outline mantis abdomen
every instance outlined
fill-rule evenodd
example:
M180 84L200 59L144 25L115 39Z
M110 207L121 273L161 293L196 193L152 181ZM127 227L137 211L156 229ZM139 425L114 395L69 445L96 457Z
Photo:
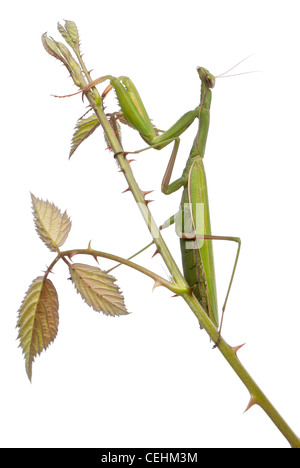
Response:
M180 241L184 276L190 287L193 288L193 292L212 321L218 328L218 312L215 273L213 253L212 240L201 238L194 240L187 240L186 236L191 234L191 239L194 233L199 235L210 236L211 231L207 185L203 162L201 156L196 156L193 160L189 173L189 183L184 189L181 202L181 210L184 214L183 218L184 222L182 229L185 235Z

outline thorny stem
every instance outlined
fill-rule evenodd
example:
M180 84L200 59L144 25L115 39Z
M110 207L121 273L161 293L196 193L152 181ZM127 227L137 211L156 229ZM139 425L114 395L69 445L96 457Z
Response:
M218 331L192 293L188 285L162 237L160 232L153 219L142 192L134 178L130 165L126 158L126 154L123 149L110 124L103 110L101 100L96 88L92 88L85 94L95 112L102 126L121 169L128 183L129 188L133 195L156 245L157 249L164 261L173 278L174 283L171 283L159 277L159 283L174 291L184 299L210 337L215 344L219 340L217 348L221 353L244 384L250 393L250 401L247 409L256 404L260 406L270 418L287 440L293 448L300 448L300 440L288 425L263 393L238 359L236 354L238 347L230 347L221 336L220 340ZM59 253L46 272L45 277L49 274L52 269L59 259L78 254L86 254L108 258L132 267L149 276L156 281L158 276L148 270L122 258L91 249L89 245L89 248L62 252ZM83 71L90 83L90 78L81 56L79 60Z
M292 448L300 448L300 440L288 425L256 383L237 357L237 352L238 348L232 347L227 344L225 340L221 337L217 347L248 390L250 394L250 399L249 404L246 410L256 403L258 405L263 409L290 444ZM182 296L196 316L213 341L216 342L218 338L218 331L207 316L203 316L202 312L199 308L199 304L197 300L194 296L183 294Z
M137 184L131 169L130 164L126 158L126 154L120 144L106 117L101 105L96 100L93 95L93 90L86 92L87 97L97 116L105 132L122 172L123 172L129 187L138 205L149 230L154 239L157 249L161 253L163 252L162 257L171 273L174 280L178 285L181 288L189 290L189 287L182 275L167 246L162 237L161 233L154 220L148 207L144 197L144 194Z
M160 229L156 229L156 235L154 239L157 248L178 286L183 292L177 294L181 296L189 306L197 318L212 340L215 344L219 340L217 349L219 350L249 391L250 397L249 407L255 404L259 405L271 419L293 448L300 448L300 440L277 411L264 394L241 363L236 354L237 349L228 345L224 339L219 337L219 333L217 329L211 321L200 304L190 291L189 287L179 269L164 241L159 230ZM104 129L124 175L128 183L129 188L133 195L139 207L143 206L146 208L141 211L149 230L153 233L153 229L156 225L153 219L149 209L145 202L143 193L138 186L133 175L131 168L116 136L112 130L101 106L96 105L92 90L87 93L87 97Z

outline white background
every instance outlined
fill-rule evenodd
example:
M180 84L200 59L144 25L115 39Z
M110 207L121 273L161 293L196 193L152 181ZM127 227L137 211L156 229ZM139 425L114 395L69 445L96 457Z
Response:
M152 119L159 128L167 129L176 119L199 103L199 80L195 67L204 66L217 76L248 55L255 53L234 72L260 70L256 73L218 80L213 93L210 132L205 156L213 234L241 236L242 252L224 323L224 337L231 346L247 342L239 354L240 359L294 431L300 433L299 377L300 277L299 171L300 39L298 1L169 1L49 1L6 2L1 15L1 220L1 285L0 344L1 366L0 405L0 444L4 447L289 447L288 443L258 406L243 414L250 395L198 325L194 316L180 299L170 298L170 292L159 287L152 293L152 281L122 266L116 274L131 315L115 319L91 310L75 292L64 264L57 266L51 278L59 292L60 320L58 338L34 363L32 385L28 381L15 327L21 301L32 280L52 261L52 255L36 235L31 214L30 193L53 202L71 216L73 224L66 248L85 248L91 238L93 247L127 257L151 240L131 194L120 194L127 186L104 142L100 129L68 160L69 147L75 122L86 111L80 96L58 100L50 94L67 94L76 90L63 66L43 51L40 38L45 31L60 41L56 21L74 20L79 27L85 62L95 78L106 74L131 76ZM172 148L151 151L138 155L132 167L142 190L155 189L150 207L158 225L176 211L181 193L168 197L160 194L160 183ZM220 307L224 298L234 258L236 245L215 242L215 257ZM195 124L182 138L174 176L180 176L197 128ZM137 260L162 275L167 275L162 260L150 249ZM123 132L125 149L134 150L146 145L130 130ZM172 228L163 235L180 263L178 240ZM116 101L110 99L111 110L116 110Z

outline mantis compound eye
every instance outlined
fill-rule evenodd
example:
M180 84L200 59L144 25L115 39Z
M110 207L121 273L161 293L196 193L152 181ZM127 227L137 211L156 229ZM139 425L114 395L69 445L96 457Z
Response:
M215 77L206 69L202 67L198 67L197 70L197 71L202 82L205 82L209 88L213 88L215 85Z
M215 84L215 77L209 74L208 76L207 74L206 81L209 88L214 88Z

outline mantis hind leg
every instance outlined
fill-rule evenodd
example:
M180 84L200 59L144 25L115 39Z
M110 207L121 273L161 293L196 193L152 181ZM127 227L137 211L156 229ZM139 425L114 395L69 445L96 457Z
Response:
M222 308L222 312L220 324L218 337L217 341L214 346L214 348L218 346L221 336L222 326L223 324L224 314L228 299L229 295L232 285L240 253L241 245L241 239L236 237L224 237L220 236L220 238L216 237L216 239L223 240L233 241L238 243L238 246L236 255L233 269L231 275L230 281L229 284L224 303Z
M230 280L225 299L222 309L222 313L220 323L218 338L213 348L216 348L218 345L220 340L225 310L232 285L240 253L241 245L241 239L237 237L226 236L204 235L196 234L194 238L194 239L217 240L223 240L236 242L238 245L237 251L232 272L231 275Z
M153 241L146 246L128 258L127 260L131 260L133 258L137 256L146 250L155 243ZM109 273L118 267L122 265L120 262L119 264L115 265L115 266L108 270L106 270L106 273Z

